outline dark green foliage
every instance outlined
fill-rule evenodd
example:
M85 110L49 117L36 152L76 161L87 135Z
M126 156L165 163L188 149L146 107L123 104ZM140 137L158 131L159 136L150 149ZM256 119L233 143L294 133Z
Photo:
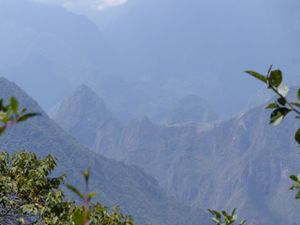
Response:
M77 188L72 185L67 184L67 188L77 195L83 202L82 206L75 207L71 215L71 220L74 225L90 225L94 224L95 225L99 224L108 225L134 225L132 218L129 216L124 216L119 208L114 208L110 214L105 206L104 208L100 203L90 205L92 198L96 196L96 192L89 192L90 167L85 171L81 173L83 177L85 182L85 190L82 194Z
M22 151L11 156L6 152L0 152L0 165L1 169L0 174L0 205L4 212L0 216L2 222L6 220L8 216L18 220L20 224L38 224L42 223L51 224L64 224L68 221L71 208L71 203L64 200L64 193L61 191L60 186L64 179L64 176L56 177L50 177L51 172L55 168L56 164L55 160L52 156L48 156L44 159L40 159L33 153Z
M21 111L19 111L19 104L16 98L11 96L10 101L6 106L4 103L3 99L0 99L0 134L2 134L7 128L12 126L19 122L25 121L26 120L39 114L37 113L27 113L26 114L27 110L26 108L21 109Z
M245 220L241 220L240 222L237 221L238 217L236 213L236 209L232 209L234 210L230 213L228 213L225 211L224 210L220 212L216 211L217 210L208 209L208 210L214 217L212 219L213 222L218 225L232 225L238 223L239 225L243 225L247 222Z
M267 83L267 78L263 75L256 72L254 71L249 70L245 71L245 72L256 78L265 83Z
M100 202L107 207L119 206L128 214L132 215L137 223L142 224L146 223L158 225L209 224L207 216L203 211L190 207L186 207L170 198L162 191L155 180L140 169L134 166L128 166L122 163L107 159L98 154L94 153L80 144L73 138L65 132L47 116L34 100L33 100L14 84L6 80L0 79L0 96L8 98L14 94L22 105L34 112L41 112L43 116L39 116L8 130L6 134L0 138L0 143L1 149L6 149L10 153L24 148L34 152L40 157L44 157L50 154L58 159L58 164L54 174L67 174L66 182L73 184L81 191L81 178L77 171L82 170L90 165L93 171L90 183L91 190L97 192L97 196L93 199ZM65 192L69 196L70 192Z
M6 224L10 222L17 224L36 224L59 225L71 224L74 225L100 224L107 225L134 225L132 217L123 215L120 209L116 208L110 211L99 203L90 205L91 199L95 196L95 192L89 193L81 193L74 187L69 185L68 187L82 198L84 205L78 205L71 201L67 200L64 193L61 189L65 176L55 177L50 176L56 165L55 158L49 155L43 159L38 158L35 154L31 152L21 151L10 156L7 152L0 152L0 224ZM83 173L85 181L86 192L88 189L89 170Z
M261 77L261 75L258 76L256 72L250 71L244 71L247 73L261 81L268 84L268 88L274 91L279 97L275 103L272 103L267 106L267 109L273 109L270 120L271 124L277 125L283 120L285 116L291 112L294 112L296 115L296 119L300 119L300 93L300 89L297 90L296 98L299 102L293 102L289 101L286 97L288 93L289 88L282 84L283 77L282 76L282 72L279 70L272 70L272 66L271 66L266 76ZM289 176L294 182L290 189L298 191L295 198L300 200L300 175L296 176L296 175ZM300 128L298 128L294 135L296 142L300 145Z
M273 70L272 72L271 70L269 77L267 77L267 78L269 85L277 88L279 87L282 81L282 74L281 70Z
M299 118L300 112L299 110L300 106L300 102L292 102L288 101L286 97L290 88L282 84L283 78L281 70L273 70L271 65L266 75L263 75L257 72L250 70L245 71L246 73L259 80L266 84L268 88L272 90L279 96L275 103L268 104L266 108L273 110L270 116L270 123L274 125L278 125L291 111L297 114L296 118L300 119ZM214 216L212 219L213 222L218 225L231 225L235 223L237 219L236 210L235 208L230 214L225 211L217 212L219 211L209 209L208 211ZM294 181L294 182L290 189L297 191L295 198L300 200L300 176L293 175L289 177ZM300 144L300 127L295 134L295 139L298 144ZM298 89L297 94L297 99L300 101L300 89ZM247 222L243 219L238 225L242 225Z
M300 143L300 127L295 134L295 139L298 143L299 145Z
M99 203L90 206L90 201L97 193L88 193L88 185L90 174L90 168L86 171L82 173L85 181L86 192L82 195L75 186L68 185L67 187L79 196L83 201L83 205L78 205L66 199L64 194L60 186L64 182L65 176L53 177L49 177L56 166L56 159L50 155L41 160L34 152L19 151L11 156L8 152L2 151L0 154L0 224L37 224L60 225L70 224L75 225L101 224L108 225L133 225L133 221L130 216L123 216L120 209L113 209L111 213ZM15 97L11 97L9 105L4 105L2 98L0 101L1 130L0 135L10 126L39 114L35 113L29 113L25 114L26 110L24 107L19 113L19 103Z
M283 119L291 110L285 107L281 107L277 106L275 110L271 113L270 119L270 123L274 125L278 125Z
M300 199L300 176L298 175L299 176L293 175L290 176L290 177L294 182L290 189L292 190L296 190L297 192L295 196L296 199Z
M265 76L253 71L245 71L246 73L267 84L268 86L267 87L272 90L279 96L275 103L270 104L265 108L269 109L273 109L273 110L270 116L270 123L274 125L278 125L284 118L286 116L291 112L295 112L298 116L295 118L299 118L300 112L300 102L294 102L289 101L286 97L289 91L289 88L285 85L282 84L283 78L281 70L272 70L272 66L271 66L266 76ZM300 143L299 136L298 132L296 132L295 139L298 143L299 145ZM300 101L300 89L298 89L297 94L297 99Z

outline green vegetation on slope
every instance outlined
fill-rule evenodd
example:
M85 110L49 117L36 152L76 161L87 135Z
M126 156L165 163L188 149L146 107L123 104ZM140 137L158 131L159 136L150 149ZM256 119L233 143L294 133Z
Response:
M41 113L41 115L26 122L10 129L0 139L0 143L1 149L5 149L11 154L23 149L29 150L35 153L40 157L46 157L50 154L56 157L58 164L53 174L57 176L63 174L67 174L66 182L73 184L81 189L81 180L78 175L78 171L84 170L90 165L93 172L91 176L90 189L97 192L95 200L100 202L109 207L116 206L120 206L125 213L133 216L137 224L170 225L180 225L184 224L191 225L209 224L207 217L203 210L184 206L178 203L164 193L154 179L135 166L127 166L122 163L102 157L79 144L78 142L67 134L47 116L35 101L34 101L19 88L14 84L4 79L0 79L0 96L8 100L11 96L15 96L22 104L32 111ZM71 193L66 192L69 197Z

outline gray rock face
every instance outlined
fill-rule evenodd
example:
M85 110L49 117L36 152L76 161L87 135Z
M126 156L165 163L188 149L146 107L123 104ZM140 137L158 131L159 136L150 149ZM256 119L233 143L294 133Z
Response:
M156 178L165 191L172 195L178 200L192 206L196 206L204 208L229 208L238 207L241 215L248 219L248 224L255 225L289 225L298 224L298 213L299 207L293 198L293 193L288 191L290 183L288 175L299 172L300 168L296 145L293 141L293 133L298 126L289 117L280 127L273 127L269 125L269 114L262 105L228 121L207 123L185 123L165 126L152 123L147 117L133 121L122 129L118 141L111 152L100 152L111 158L142 168L145 172ZM100 144L97 149L102 149Z
M183 206L167 196L158 185L157 181L135 166L126 166L125 164L105 158L91 151L79 143L62 129L46 115L36 102L13 83L1 78L0 81L0 97L8 100L10 96L16 96L21 103L27 107L29 111L42 112L41 116L32 119L16 126L8 130L0 139L0 148L12 152L24 149L36 152L40 156L52 155L58 158L58 167L54 173L68 175L67 182L80 187L82 182L80 172L89 165L92 167L91 189L97 192L97 199L103 203L110 206L119 206L123 208L125 212L133 215L138 224L142 224L146 223L154 225L177 225L188 224L192 225L209 224L207 216L202 210Z
M216 120L217 116L213 111L207 102L203 99L196 95L188 95L179 100L174 106L170 113L169 114L167 119L167 123L171 124L178 123L192 123L190 122L201 123L210 122Z
M268 113L261 107L252 110L241 116L228 121L215 123L205 127L194 124L165 127L153 124L149 125L142 121L128 126L122 135L119 150L120 154L114 157L129 164L137 165L158 180L162 187L182 202L196 206L218 208L229 208L238 207L242 216L248 219L248 223L253 225L268 224L280 224L285 225L298 223L297 213L299 209L293 197L293 193L288 191L290 183L288 176L292 173L300 172L299 160L296 145L293 141L293 133L297 126L289 119L279 127L271 127L268 123Z
M53 115L53 119L63 128L74 137L81 141L81 143L89 147L96 152L101 152L102 154L113 151L115 145L118 141L122 128L121 124L107 108L103 100L97 96L97 94L91 89L85 85L81 85L75 90L74 94L62 102L56 113Z

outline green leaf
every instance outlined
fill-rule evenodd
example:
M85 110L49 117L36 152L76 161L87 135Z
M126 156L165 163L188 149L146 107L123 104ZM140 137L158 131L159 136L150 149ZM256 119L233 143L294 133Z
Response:
M282 81L282 74L281 70L274 70L272 71L271 72L269 78L268 76L268 81L269 85L278 88Z
M0 128L0 134L1 136L4 132L6 128L7 127L3 126L1 127Z
M23 218L19 218L18 221L20 224L25 224L25 219Z
M300 199L300 192L298 192L295 196L296 199Z
M276 125L280 124L284 117L280 112L276 112L275 114L274 111L271 115L271 118L270 123L274 125Z
M17 99L15 97L11 97L10 101L10 105L13 112L16 114L18 113L18 109L19 105Z
M85 172L84 170L82 173L83 177L84 176L86 184L87 183L88 183L90 175L91 167L90 169L90 165Z
M236 211L236 208L234 208L231 214L231 216L234 216Z
M297 92L297 97L300 102L300 87Z
M94 197L96 196L96 192L91 192L93 193L89 193L88 196L87 196L89 201Z
M291 175L290 178L291 179L296 182L298 182L299 181L297 176L295 175Z
M248 70L244 72L246 73L265 83L267 83L268 79L267 81L267 77L254 71Z
M3 110L4 108L3 99L0 99L0 110Z
M224 210L222 210L221 212L226 218L228 216L227 212Z
M242 220L239 225L244 225L246 222L246 220Z
M295 139L300 146L300 127L295 134Z
M67 184L66 187L78 196L82 199L84 198L84 195L75 187L71 185Z
M77 210L77 211L74 212L72 216L72 219L75 225L83 225L84 221L84 217L82 212Z
M215 223L218 224L220 224L220 220L219 220L215 218L210 219Z
M279 105L275 103L273 103L269 104L266 108L267 109L274 109L279 107Z
M40 113L27 113L29 114L22 115L22 116L18 118L18 122L26 121L28 119L32 117L33 117L41 115Z
M291 110L287 108L283 107L284 108L279 108L274 110L271 114L270 123L274 125L276 125L280 124L280 123L283 119Z
M237 220L237 217L239 217L235 214L232 215L232 219L233 221Z
M207 210L213 215L217 217L216 218L220 219L221 217L221 213L218 212L218 211L210 209Z

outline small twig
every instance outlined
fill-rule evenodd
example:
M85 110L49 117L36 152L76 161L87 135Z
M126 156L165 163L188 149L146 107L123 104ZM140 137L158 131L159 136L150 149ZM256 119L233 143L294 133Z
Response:
M270 86L273 91L279 96L282 98L284 98L286 100L286 104L288 104L288 105L291 109L293 111L299 115L300 115L300 111L295 108L289 101L287 101L286 97L279 93L277 89L272 86Z

